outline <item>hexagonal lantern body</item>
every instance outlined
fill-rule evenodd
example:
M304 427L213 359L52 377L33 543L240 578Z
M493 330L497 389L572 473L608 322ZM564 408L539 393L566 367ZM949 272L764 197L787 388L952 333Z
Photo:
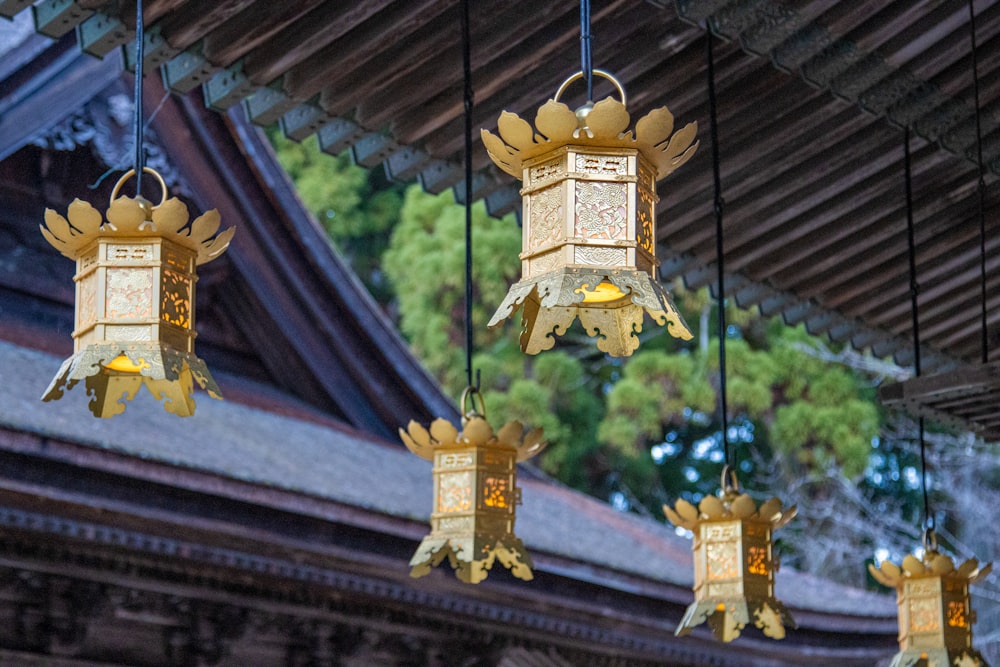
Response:
M696 601L714 601L719 603L736 598L750 597L773 598L774 584L771 545L771 532L768 524L746 520L729 520L725 521L708 521L701 523L693 543L695 570L694 592Z
M637 149L606 149L569 145L525 163L523 173L523 250L521 254L523 279L531 279L557 269L600 267L609 271L639 270L655 278L655 270L659 263L654 254L656 192L653 169ZM595 284L582 288L583 304L597 304L622 299L625 295L604 280L604 289Z
M922 651L944 647L951 647L955 649L967 649L972 647L972 635L971 628L973 617L969 602L969 594L967 580L952 576L927 576L905 580L897 593L900 649L904 651L914 649Z
M182 352L193 353L196 333L194 327L195 252L165 238L155 237L119 238L98 238L91 248L83 251L77 261L77 271L75 276L77 305L74 337L76 353L91 345L123 345L126 350L131 343L147 344L157 342Z
M498 545L521 549L521 541L514 536L515 507L521 503L520 490L516 483L515 450L506 448L482 446L435 452L433 473L434 479L434 501L431 519L431 533L425 541L437 542L445 539L459 551L470 554L473 563L488 559L492 550ZM524 553L527 568L531 567L530 558Z

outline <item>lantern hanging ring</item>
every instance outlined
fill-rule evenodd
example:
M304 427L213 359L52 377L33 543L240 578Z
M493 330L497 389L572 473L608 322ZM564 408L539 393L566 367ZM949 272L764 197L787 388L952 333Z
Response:
M621 104L626 107L626 95L620 82L612 75L606 71L598 69L593 69L592 73L605 79L612 83L619 93ZM560 98L569 86L572 83L584 77L584 72L580 71L572 75L563 82L559 87L552 101L558 102Z
M937 553L938 549L938 544L935 531L932 525L924 530L923 537L923 546L925 551Z
M737 495L739 492L739 484L736 472L727 464L725 464L721 474L721 485L724 495Z
M469 420L476 417L485 418L486 414L485 401L480 391L475 386L468 386L462 393L460 404L462 412L462 419L463 425ZM471 399L472 404L470 409L468 406ZM478 411L477 408L476 402L478 402Z
M167 187L163 178L157 171L149 167L143 167L143 172L152 175L157 181L161 188L161 199L159 203L151 207L153 210L163 205L167 198L168 194ZM109 200L113 202L117 197L121 188L125 182L136 174L136 169L129 169L117 182L113 189Z

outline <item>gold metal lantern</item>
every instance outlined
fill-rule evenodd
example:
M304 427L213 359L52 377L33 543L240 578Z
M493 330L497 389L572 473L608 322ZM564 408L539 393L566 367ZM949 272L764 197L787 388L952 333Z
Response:
M430 423L429 430L414 421L399 430L401 439L412 453L433 462L434 495L430 534L423 539L410 562L412 577L425 576L446 557L462 582L475 584L485 579L496 559L516 577L525 580L533 579L531 559L520 539L514 533L516 507L521 501L516 464L540 453L545 446L541 427L526 433L518 421L509 422L495 433L485 418L481 396L475 389L467 389L462 398L463 412L461 431L442 417ZM466 408L467 402L478 397L480 410Z
M741 631L750 621L767 636L776 639L784 639L786 626L795 627L794 621L785 606L774 597L774 576L779 566L779 559L773 552L772 531L786 524L796 515L796 506L783 511L781 500L773 498L758 506L750 496L740 492L736 476L727 469L723 474L723 487L718 496L705 496L697 507L682 499L676 501L674 508L664 505L663 509L668 519L676 526L692 531L695 572L694 590L695 602L690 605L676 631L677 636L688 635L693 628L707 621L717 639L728 642L738 638Z
M46 401L58 399L82 379L91 398L89 406L95 417L110 417L125 411L121 399L131 400L143 384L159 400L165 399L165 410L180 416L190 416L196 407L192 395L194 381L215 398L222 397L204 362L194 354L194 306L196 266L213 260L226 250L234 232L233 226L219 233L220 216L212 209L190 223L187 207L176 198L168 198L164 179L150 167L143 170L158 179L163 195L157 206L139 196L135 198L117 196L122 184L136 173L130 169L115 186L105 220L90 203L77 199L68 206L67 218L48 208L41 234L62 254L76 262L75 353L64 362L42 398Z
M569 84L583 76L580 72L563 83L554 97L538 110L534 128L515 114L504 111L498 121L499 137L483 129L482 139L492 160L505 172L523 181L522 279L513 285L488 324L495 328L522 306L521 350L531 355L550 348L578 316L588 335L598 337L597 348L613 356L629 356L638 348L644 310L673 336L687 341L692 335L668 293L655 279L659 262L655 255L657 182L683 164L695 153L697 125L692 122L673 134L674 117L666 107L655 109L637 121L633 136L623 88L613 76L597 69L592 72L608 79L617 87L621 101L610 98L581 107L575 113L558 100Z
M975 621L975 614L970 605L969 585L985 577L993 569L991 564L980 566L977 560L969 559L956 568L952 558L937 551L937 544L932 531L928 531L922 556L909 555L904 558L900 567L887 560L878 567L870 564L869 571L878 582L897 590L899 637L900 650L889 667L988 667L982 655L972 647L972 626Z

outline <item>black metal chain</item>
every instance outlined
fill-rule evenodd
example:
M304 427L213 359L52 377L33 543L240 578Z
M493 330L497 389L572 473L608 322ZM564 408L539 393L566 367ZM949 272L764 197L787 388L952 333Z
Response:
M473 387L473 364L472 360L474 345L473 338L472 315L473 288L472 279L473 261L472 238L472 199L473 185L472 152L474 92L472 85L471 50L470 21L469 15L470 0L463 0L461 10L461 25L463 58L465 139L464 155L465 181L464 185L465 215L465 347L467 386Z
M985 185L983 161L979 79L978 70L975 14L973 0L968 1L972 64L977 146L978 188L978 212L980 228L980 262L981 284L981 358L983 365L989 362L989 344L987 326L987 287L986 254L985 205Z
M720 404L723 448L726 466L732 464L728 435L728 416L725 342L726 336L724 262L723 218L725 201L722 196L715 82L713 43L712 33L706 30L706 53L708 80L708 89L714 194L714 211L716 222L716 254L718 289L717 299L718 303L719 370L720 390Z
M591 13L590 0L581 0L580 5L581 39L581 71L586 82L586 91L587 95L586 99L589 103L593 98L593 73L591 43Z
M911 153L910 148L910 132L908 126L904 132L904 167L909 273L915 373L918 378L921 374L921 361L918 306L919 284L916 277L916 251L913 214ZM923 502L923 526L925 531L934 531L934 522L930 510L927 476L925 425L924 419L921 415L918 419L918 432L920 451L921 473L921 486Z
M134 102L134 147L135 151L134 164L136 187L136 198L141 197L141 187L144 164L142 105L144 45L142 0L137 0L136 7L135 75Z

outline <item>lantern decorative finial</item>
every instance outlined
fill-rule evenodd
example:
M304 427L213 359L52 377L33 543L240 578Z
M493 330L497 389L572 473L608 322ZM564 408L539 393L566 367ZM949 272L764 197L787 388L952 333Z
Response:
M886 559L877 567L869 563L869 571L876 580L886 586L897 590L899 637L900 650L889 667L911 667L915 665L930 667L989 667L982 655L972 647L972 626L975 621L975 614L970 605L969 585L985 577L992 570L992 564L980 565L976 559L969 559L956 568L953 558L938 552L934 531L929 529L924 534L924 548L921 556L908 555L903 559L901 568Z
M485 418L485 408L478 390L470 387L462 394L462 431L441 417L430 424L429 430L414 421L399 430L400 437L411 452L433 462L434 502L431 517L432 532L424 538L411 560L411 577L424 576L447 556L459 579L466 583L478 583L485 579L495 560L511 570L516 578L532 580L532 562L522 542L514 534L515 509L521 500L516 480L516 464L541 452L545 445L541 427L526 433L518 421L509 422L495 433ZM479 401L479 408L467 409L468 401Z
M584 75L577 73L562 84L555 97L539 108L534 127L514 114L503 111L498 121L499 137L483 129L481 135L490 156L499 168L523 182L522 278L511 289L488 324L494 328L523 306L522 350L531 355L550 348L578 316L589 336L598 336L597 348L613 356L629 356L638 348L644 311L673 336L688 341L692 335L667 291L656 282L655 225L656 181L674 171L695 153L697 124L692 122L674 133L674 117L666 107L655 109L637 121L633 137L623 89L616 79L602 70L592 71L614 83L622 100L607 98L594 104L589 102L575 113L558 100L569 84Z
M783 511L780 499L771 498L759 506L747 493L740 493L737 477L726 465L723 472L722 487L718 496L705 496L697 507L682 499L677 500L673 509L664 504L664 512L673 525L692 531L695 569L694 603L690 605L676 631L677 636L688 635L693 628L707 621L717 639L728 642L738 638L741 631L750 621L768 637L783 640L786 626L795 627L794 621L785 606L774 597L774 575L780 564L773 550L772 531L788 523L796 514L796 506Z
M194 413L193 381L215 398L222 397L204 362L194 354L194 307L195 267L215 259L226 250L236 228L231 227L219 233L220 216L213 208L190 223L187 207L176 198L168 198L165 183L158 173L147 167L142 170L155 176L162 190L162 198L156 206L143 198L116 197L123 183L136 173L131 169L115 184L105 221L93 205L76 198L68 207L68 219L47 208L42 234L60 253L76 262L75 353L65 361L43 396L44 401L59 399L80 380L85 380L91 410L96 417L110 417L125 411L120 399L131 400L144 384L157 399L166 399L165 410L184 417Z

